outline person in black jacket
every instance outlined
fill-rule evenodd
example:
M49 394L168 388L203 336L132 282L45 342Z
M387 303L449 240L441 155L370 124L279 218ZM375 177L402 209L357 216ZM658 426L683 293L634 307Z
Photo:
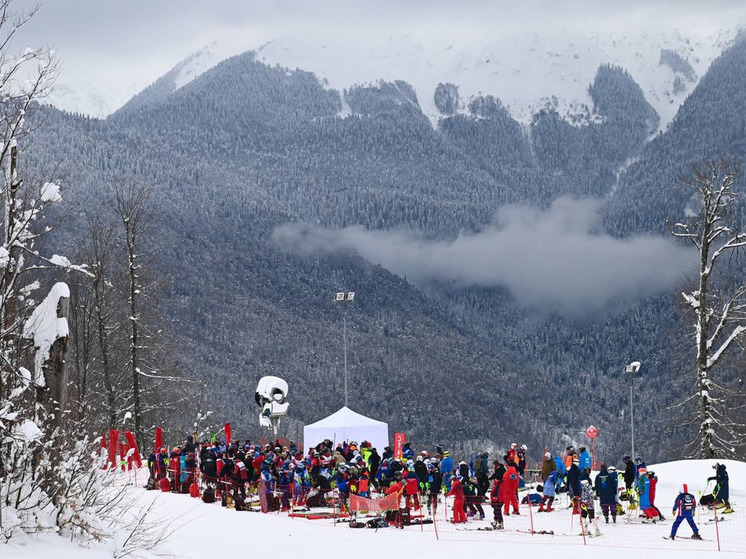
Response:
M502 463L498 459L493 461L494 470L493 474L489 478L489 480L494 481L498 481L499 483L502 479L506 471L506 469Z
M414 471L418 479L418 485L420 497L424 497L426 490L425 483L426 485L428 474L427 465L425 464L423 456L419 455L416 459L414 466Z
M567 476L569 494L572 499L573 514L579 513L579 501L581 489L580 487L581 477L581 473L579 467L579 460L574 458L572 465L568 471Z
M629 455L625 455L623 459L625 464L625 470L623 476L627 492L634 488L635 484L636 470L635 466Z
M379 467L380 467L381 457L378 453L376 448L372 448L368 460L368 469L370 473L370 479L374 486L378 487L377 475Z
M483 451L475 461L475 474L477 481L477 487L479 496L484 497L489 489L488 468L488 453ZM478 459L480 468L477 470L476 464Z
M716 475L708 478L708 481L712 480L717 482L716 490L714 492L716 508L724 508L723 513L729 513L733 512L729 501L729 477L725 465L716 462L713 467L716 471Z
M427 504L428 510L431 514L435 515L437 511L438 498L443 484L442 477L440 473L437 460L431 460L427 467L427 476L426 487L428 491L428 500Z

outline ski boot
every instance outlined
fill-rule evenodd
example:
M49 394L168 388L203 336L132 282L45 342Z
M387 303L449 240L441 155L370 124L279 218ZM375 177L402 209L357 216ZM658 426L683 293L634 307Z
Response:
M699 533L694 533L691 537L691 539L696 540L702 540L702 539Z

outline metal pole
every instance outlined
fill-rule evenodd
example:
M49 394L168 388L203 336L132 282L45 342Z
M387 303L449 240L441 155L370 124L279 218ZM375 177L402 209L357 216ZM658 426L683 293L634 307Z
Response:
M345 407L348 407L348 381L347 358L347 351L346 328L346 318L347 317L343 316L343 330L344 352L344 393L345 397L344 401L345 403Z
M633 385L634 375L632 375L630 382L630 407L631 429L631 440L632 452L631 457L634 461L635 453L634 430L634 421L633 398Z

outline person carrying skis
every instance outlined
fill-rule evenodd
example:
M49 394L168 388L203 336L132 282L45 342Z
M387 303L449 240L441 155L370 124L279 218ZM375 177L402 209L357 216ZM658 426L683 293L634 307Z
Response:
M712 466L716 471L716 475L708 478L708 481L716 481L717 485L714 492L716 509L722 508L722 514L733 513L729 500L729 477L725 465L717 462Z
M599 473L595 479L595 490L599 497L602 511L606 523L609 524L609 512L611 512L613 523L616 523L617 509L616 497L617 493L617 478L616 473L609 473L606 466L602 465Z
M676 518L672 526L671 533L669 539L674 540L679 526L685 518L693 531L692 539L702 540L694 520L694 514L696 510L696 501L695 496L688 492L688 488L687 484L683 484L682 489L675 501L672 511Z

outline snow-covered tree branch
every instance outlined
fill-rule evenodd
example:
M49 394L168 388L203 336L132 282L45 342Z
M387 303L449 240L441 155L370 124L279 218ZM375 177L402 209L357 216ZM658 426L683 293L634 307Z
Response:
M691 174L682 181L691 191L695 208L689 221L677 223L669 227L671 234L693 243L699 251L698 279L696 289L682 294L687 308L694 316L693 336L696 350L696 397L698 404L698 437L699 454L703 459L731 454L737 434L734 423L729 417L726 401L712 394L721 387L712 380L713 370L718 368L727 354L733 351L737 342L746 338L746 285L729 286L720 278L729 277L728 260L720 261L725 256L738 258L738 250L746 246L746 233L739 231L735 209L739 200L740 172L737 163L722 159L694 165ZM736 282L743 282L743 277L737 275Z

